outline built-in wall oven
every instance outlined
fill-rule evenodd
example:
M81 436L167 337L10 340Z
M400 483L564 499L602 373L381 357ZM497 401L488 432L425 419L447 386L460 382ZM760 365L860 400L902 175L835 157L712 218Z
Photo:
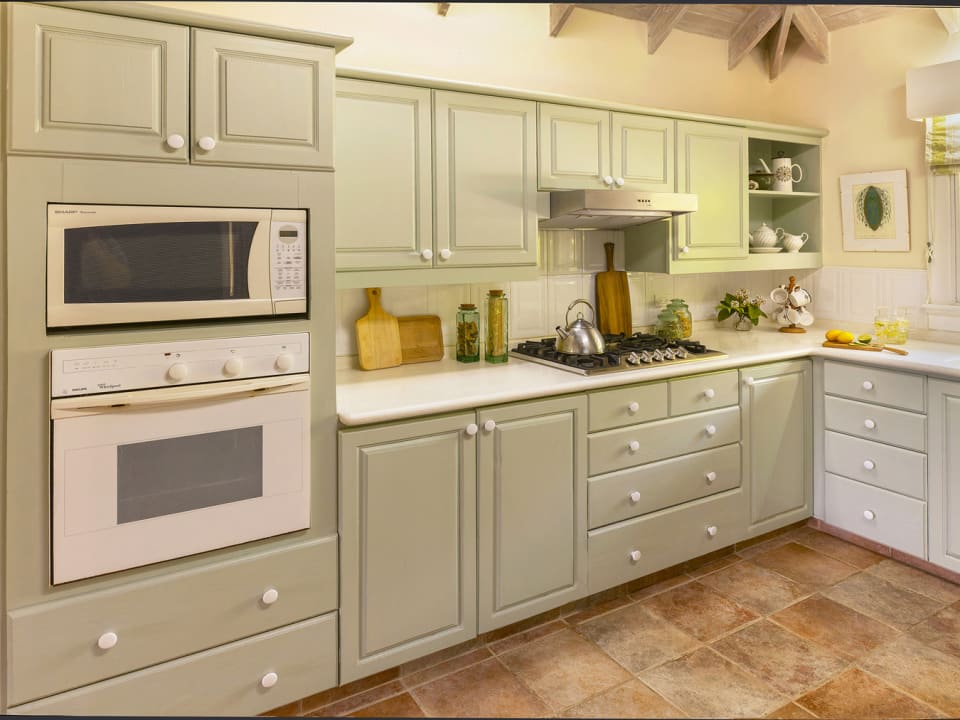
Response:
M52 484L52 580L56 584L163 561L310 527L310 449L309 334L291 334L59 350L51 352Z
M307 235L305 210L285 209L72 204L52 203L47 206L47 326L51 328L78 326L304 313L307 309Z

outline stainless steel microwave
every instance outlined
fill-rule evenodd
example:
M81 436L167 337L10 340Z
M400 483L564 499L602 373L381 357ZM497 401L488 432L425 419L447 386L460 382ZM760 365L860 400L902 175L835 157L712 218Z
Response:
M47 205L47 327L64 327L306 313L307 306L307 227L305 210L278 209L52 204Z

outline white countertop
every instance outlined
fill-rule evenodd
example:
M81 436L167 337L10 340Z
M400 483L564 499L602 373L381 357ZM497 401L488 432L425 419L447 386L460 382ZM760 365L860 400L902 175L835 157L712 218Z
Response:
M779 333L776 327L762 325L748 332L739 332L732 329L696 329L695 338L709 348L725 352L728 357L680 364L670 364L585 376L513 357L506 364L457 363L450 352L443 360L371 371L344 369L337 372L337 410L342 425L354 426L474 408L521 400L654 380L803 357L823 357L951 378L960 379L960 345L912 340L902 347L910 353L905 357L887 351L875 352L822 348L826 327L812 326L806 334Z

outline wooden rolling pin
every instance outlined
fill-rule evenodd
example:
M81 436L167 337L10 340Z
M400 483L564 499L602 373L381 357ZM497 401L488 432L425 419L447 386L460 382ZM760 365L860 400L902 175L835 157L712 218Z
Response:
M885 345L881 346L847 344L828 341L824 341L822 346L832 348L854 350L874 351L878 352L882 350L886 350L904 356L908 355L908 351L898 348Z

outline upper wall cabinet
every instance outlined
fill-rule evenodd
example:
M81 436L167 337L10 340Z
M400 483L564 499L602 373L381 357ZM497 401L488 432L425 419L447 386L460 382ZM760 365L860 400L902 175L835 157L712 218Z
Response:
M539 108L539 187L543 190L616 188L620 189L670 192L674 190L674 120L661 117L620 113L588 108L540 103Z
M194 29L191 65L189 27L52 7L14 4L11 17L11 152L216 164L311 168L333 168L331 143L334 49L325 47Z

